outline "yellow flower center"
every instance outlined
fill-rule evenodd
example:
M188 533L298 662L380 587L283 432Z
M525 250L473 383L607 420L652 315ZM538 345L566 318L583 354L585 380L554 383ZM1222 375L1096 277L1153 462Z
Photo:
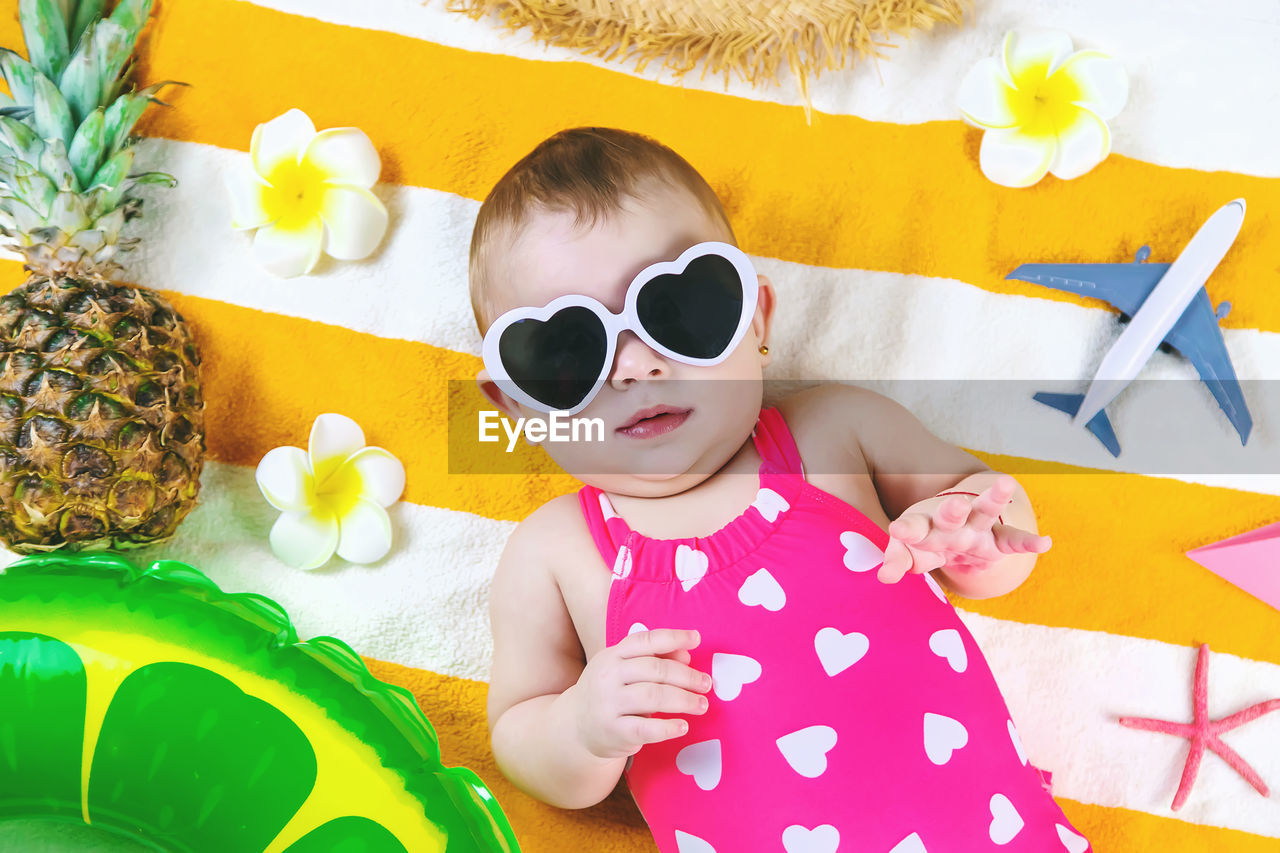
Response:
M301 164L285 157L266 178L272 188L263 192L263 207L278 227L288 230L299 229L314 221L319 215L326 187L327 173L304 160Z
M330 511L338 518L342 518L356 505L364 490L363 479L355 465L339 464L332 467L324 466L318 471L315 486L313 507Z
M1011 69L1015 90L1009 95L1009 102L1016 117L1016 124L1026 134L1032 136L1055 136L1075 121L1081 108L1074 103L1082 98L1080 87L1074 78L1060 69L1048 75L1048 60L1031 63L1015 71Z

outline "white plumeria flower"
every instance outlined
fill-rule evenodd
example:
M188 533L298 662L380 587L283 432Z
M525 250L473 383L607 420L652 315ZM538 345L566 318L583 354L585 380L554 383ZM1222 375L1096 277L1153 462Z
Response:
M370 191L381 171L379 156L367 135L353 127L327 129L318 133L308 115L295 108L255 128L250 145L250 159L241 161L225 181L231 194L233 228L242 230L257 228L253 245L256 258L272 273L285 278L311 272L323 252L340 260L356 260L368 256L380 243L388 222L387 209Z
M1107 157L1111 149L1111 134L1107 122L1121 111L1128 97L1128 77L1119 62L1094 49L1075 52L1069 35L1054 31L1014 31L1006 34L1000 56L983 59L972 68L959 87L958 104L966 120L986 130L980 148L980 163L983 173L995 183L1011 187L1025 187L1037 183L1048 171L1061 179L1071 179L1087 173Z
M402 463L383 448L366 446L363 431L354 420L339 414L323 414L317 417L310 432L308 452L291 446L273 448L260 460L255 478L266 500L282 512L270 532L270 544L278 559L295 568L309 570L323 566L336 551L339 557L353 563L373 563L389 553L393 533L386 508L398 500L405 486L405 472Z

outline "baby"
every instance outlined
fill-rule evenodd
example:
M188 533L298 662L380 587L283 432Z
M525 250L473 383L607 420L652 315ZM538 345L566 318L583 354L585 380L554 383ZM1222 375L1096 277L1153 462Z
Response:
M491 609L494 656L487 707L492 747L501 771L527 794L562 808L585 808L605 799L623 776L662 853L891 853L1088 850L1025 757L1007 709L981 652L932 575L961 597L999 596L1020 586L1049 545L1018 482L932 435L903 406L868 390L834 383L809 389L762 408L775 290L739 249L718 198L696 170L669 148L633 132L577 127L546 139L501 178L480 209L471 244L470 287L486 365L476 378L487 399L513 419L559 413L604 421L603 441L545 442L546 453L585 485L534 510L511 534L492 582Z

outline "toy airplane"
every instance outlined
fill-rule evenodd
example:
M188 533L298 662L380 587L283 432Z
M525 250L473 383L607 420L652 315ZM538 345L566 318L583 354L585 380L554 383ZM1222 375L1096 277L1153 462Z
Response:
M1127 328L1108 351L1085 395L1038 392L1033 399L1073 416L1073 425L1083 424L1117 457L1121 448L1103 408L1134 379L1156 348L1177 350L1192 363L1245 444L1253 425L1218 324L1230 309L1230 303L1222 302L1215 311L1203 285L1234 242L1243 222L1245 201L1237 198L1217 211L1204 223L1173 264L1145 262L1150 254L1149 246L1140 247L1133 263L1087 264L1023 264L1006 277L1026 281L1107 301L1129 319Z

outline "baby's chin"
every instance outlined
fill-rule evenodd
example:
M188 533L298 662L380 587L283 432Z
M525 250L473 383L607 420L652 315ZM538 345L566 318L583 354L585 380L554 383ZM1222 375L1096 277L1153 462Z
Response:
M652 454L627 452L570 460L558 460L566 471L580 480L611 492L639 497L656 497L672 495L688 490L710 477L718 466L704 459L696 448L666 446L661 452Z
M611 493L643 498L667 497L685 492L707 479L711 474L696 471L676 474L619 474L603 477L585 476L578 478Z

